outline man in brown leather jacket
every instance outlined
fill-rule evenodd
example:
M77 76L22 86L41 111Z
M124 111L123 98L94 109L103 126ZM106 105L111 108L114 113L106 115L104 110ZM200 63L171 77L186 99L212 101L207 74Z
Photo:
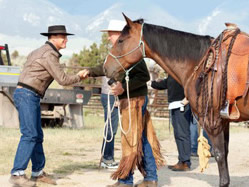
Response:
M30 53L25 64L19 79L17 87L14 93L14 102L19 114L21 136L15 157L13 169L11 171L10 183L19 186L35 186L36 181L43 182L56 185L56 182L49 177L43 170L45 163L45 157L43 149L43 132L41 126L41 121L40 100L44 95L46 90L54 79L61 85L69 85L80 81L83 77L82 70L76 75L68 75L60 68L59 59L61 55L58 50L66 48L67 39L67 35L72 35L74 34L67 33L64 25L55 25L48 27L48 33L41 33L41 35L47 36L48 40L44 45ZM25 171L31 158L32 168L31 180L26 178Z

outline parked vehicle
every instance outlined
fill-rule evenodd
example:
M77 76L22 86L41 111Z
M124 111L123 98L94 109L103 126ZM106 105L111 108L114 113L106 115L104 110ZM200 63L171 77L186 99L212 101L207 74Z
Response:
M41 117L43 126L51 126L53 127L57 125L61 126L65 125L69 126L73 128L80 128L84 127L83 112L83 105L87 105L88 101L89 101L92 94L92 91L83 90L80 86L74 86L70 89L48 89L43 99L41 99ZM13 102L13 93L16 87L21 70L21 68L16 66L11 66L11 63L8 46L6 43L4 46L0 46L0 126L15 127L19 126L18 114ZM2 58L2 52L5 52L7 61L7 65L4 65L4 62Z

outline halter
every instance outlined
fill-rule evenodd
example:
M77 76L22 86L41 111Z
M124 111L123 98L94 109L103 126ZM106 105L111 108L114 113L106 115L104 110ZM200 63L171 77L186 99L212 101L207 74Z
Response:
M144 41L142 41L143 34L143 30L144 22L141 27L140 39L139 42L138 46L126 53L122 55L117 56L113 55L110 51L109 54L109 55L115 59L125 72L127 76L130 70L131 71L138 63L133 66L127 70L126 70L120 62L119 59L133 53L134 52L141 47L142 44L142 49L141 51L144 59L146 57L145 50L145 46Z

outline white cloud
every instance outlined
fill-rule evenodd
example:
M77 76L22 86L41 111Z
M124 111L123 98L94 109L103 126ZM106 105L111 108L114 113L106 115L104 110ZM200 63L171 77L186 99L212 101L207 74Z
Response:
M62 21L57 17L51 16L49 16L48 19L47 25L51 25L56 24Z
M74 53L79 53L83 48L84 47L88 47L94 42L90 40L85 38L80 37L76 37L72 36L73 37L68 37L68 39L67 48L60 51L63 55L70 56Z
M26 55L32 51L34 49L41 45L44 41L45 40L41 39L25 38L18 36L11 36L0 34L1 41L7 43L9 47L10 53L11 53L15 50L16 50L22 55Z
M77 31L82 31L82 29L80 25L78 24L73 24L73 28Z
M99 29L100 25L101 27L104 22L108 23L110 19L118 19L114 17L115 13L115 11L120 10L121 4L119 3L117 3L113 5L110 8L106 9L106 10L95 17L94 22L92 22L87 26L86 30L87 32L91 32L95 30L97 29L95 28ZM121 12L120 15L121 17ZM98 31L99 33L99 30Z
M62 16L64 14L60 9L54 6L52 7L48 7L49 12L52 14L57 14L55 15Z
M23 16L23 20L29 23L30 23L35 26L39 25L40 21L40 17L35 15L34 13L25 13Z
M237 2L231 0L229 1L225 1L215 7L218 7L214 9L210 14L210 16L208 16L203 19L199 20L195 20L195 24L197 29L198 34L208 34L215 37L219 35L226 27L225 27L224 23L228 22L237 24L240 29L248 33L249 29L248 23L249 19L249 2L246 0L241 1Z
M215 9L211 14L211 15L203 19L199 25L198 32L201 34L206 34L207 30L207 29L209 25L213 20L214 18L218 18L216 17L222 12L218 9Z

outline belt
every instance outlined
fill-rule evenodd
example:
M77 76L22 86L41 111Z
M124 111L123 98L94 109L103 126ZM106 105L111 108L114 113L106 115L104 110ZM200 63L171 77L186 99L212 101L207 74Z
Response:
M30 90L34 92L40 96L41 97L43 96L34 88L30 86L20 82L17 83L17 88L25 88Z

